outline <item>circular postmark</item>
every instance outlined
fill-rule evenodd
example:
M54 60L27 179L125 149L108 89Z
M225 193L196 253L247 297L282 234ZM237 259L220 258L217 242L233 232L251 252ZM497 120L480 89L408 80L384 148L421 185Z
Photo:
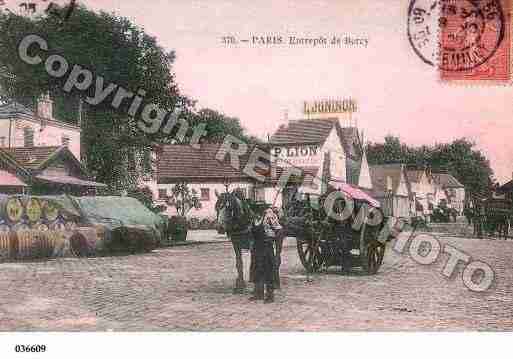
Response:
M13 13L19 15L30 17L47 16L55 17L64 22L68 20L77 5L76 0L56 0L52 1L46 0L0 0L0 11Z
M454 72L471 70L487 62L495 53L504 39L505 27L505 19L500 0L477 1L471 0L411 0L408 12L408 36L410 43L417 54L424 62L433 66L437 66L444 71Z

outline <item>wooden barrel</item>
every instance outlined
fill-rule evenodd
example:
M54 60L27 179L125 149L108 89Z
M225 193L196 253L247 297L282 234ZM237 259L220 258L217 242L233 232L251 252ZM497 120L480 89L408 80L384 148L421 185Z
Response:
M21 221L23 217L24 213L24 208L21 200L17 197L8 197L0 206L0 215L4 221L9 222L7 223L15 224Z
M28 198L25 203L25 212L30 223L34 223L39 222L42 216L42 210L41 205L38 199L34 198Z
M43 218L47 220L49 222L53 222L58 219L59 213L59 209L57 205L53 201L49 200L44 200L41 202L41 206L43 214Z

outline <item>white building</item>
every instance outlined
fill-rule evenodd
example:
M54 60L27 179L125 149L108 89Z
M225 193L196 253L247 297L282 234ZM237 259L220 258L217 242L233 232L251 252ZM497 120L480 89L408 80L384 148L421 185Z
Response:
M237 170L232 168L229 164L217 161L215 157L221 145L217 144L204 144L198 149L188 145L164 145L157 154L156 175L155 181L146 183L152 191L157 204L165 205L173 187L178 183L185 182L196 192L200 199L202 209L193 209L187 217L212 220L216 218L215 204L217 200L216 192L221 193L225 192L227 187L231 190L238 188L244 191L246 196L254 197L255 180L241 172L246 163L248 155L241 159L241 169ZM167 211L163 213L170 216L176 215L175 207L167 206Z
M44 96L38 103L36 112L18 103L13 102L0 106L0 147L7 148L28 147L66 146L79 161L81 158L81 145L80 138L81 132L80 127L75 125L56 120L53 116L53 102L48 96Z
M373 196L381 203L385 216L390 216L400 218L408 218L412 216L412 200L413 200L411 188L404 164L387 164L383 165L375 165L370 167L371 175L373 186Z
M338 119L334 118L325 118L321 119L304 119L290 122L285 126L281 126L270 139L270 154L274 160L271 167L270 183L275 185L281 174L289 167L298 168L305 174L304 178L297 179L296 184L292 180L281 196L277 192L279 188L271 186L262 187L266 201L273 198L277 198L276 205L280 205L296 192L303 193L320 193L323 189L321 183L328 183L335 186L339 183L346 183L370 191L372 186L369 168L363 146L361 136L356 127L342 127Z
M445 199L448 205L453 208L457 210L460 215L463 213L465 202L466 193L465 188L456 178L451 175L447 173L433 173L432 176L435 183L437 187L437 193L440 193L436 200L436 203L439 204L441 200Z
M411 186L412 198L413 198L412 205L412 212L418 215L423 215L427 216L431 215L433 210L436 205L435 201L436 193L436 186L432 178L426 170L407 170L407 174L408 180Z
M332 184L346 183L371 192L372 184L369 168L363 149L361 137L356 128L352 127L343 128L337 119L308 119L293 121L280 127L270 139L269 144L258 147L268 153L268 168L259 172L266 178L263 183L243 173L251 151L241 158L239 169L231 168L228 162L219 162L215 156L221 144L202 144L199 149L186 145L165 145L157 156L156 179L150 186L158 204L165 204L173 186L181 182L186 182L200 197L202 208L198 210L192 209L188 217L215 219L216 190L219 193L225 192L228 185L230 191L237 188L242 189L247 197L281 207L294 193L320 193L320 182ZM278 185L280 177L291 165L304 175L300 178L291 178L283 192ZM176 215L175 208L168 207L166 215Z

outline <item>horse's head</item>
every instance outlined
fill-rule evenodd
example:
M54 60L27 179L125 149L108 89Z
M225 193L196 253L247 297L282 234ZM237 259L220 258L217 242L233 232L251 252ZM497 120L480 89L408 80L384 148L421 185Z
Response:
M228 232L234 232L243 230L247 228L251 217L247 206L236 190L232 192L227 192L219 194L215 193L218 199L215 206L217 214L217 222Z

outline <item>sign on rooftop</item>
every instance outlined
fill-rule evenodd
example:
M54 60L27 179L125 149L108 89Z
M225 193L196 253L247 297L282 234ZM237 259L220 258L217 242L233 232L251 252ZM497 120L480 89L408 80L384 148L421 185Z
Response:
M304 101L303 112L306 115L333 114L351 114L357 112L358 107L356 100L350 98L345 99L330 99L311 101Z

